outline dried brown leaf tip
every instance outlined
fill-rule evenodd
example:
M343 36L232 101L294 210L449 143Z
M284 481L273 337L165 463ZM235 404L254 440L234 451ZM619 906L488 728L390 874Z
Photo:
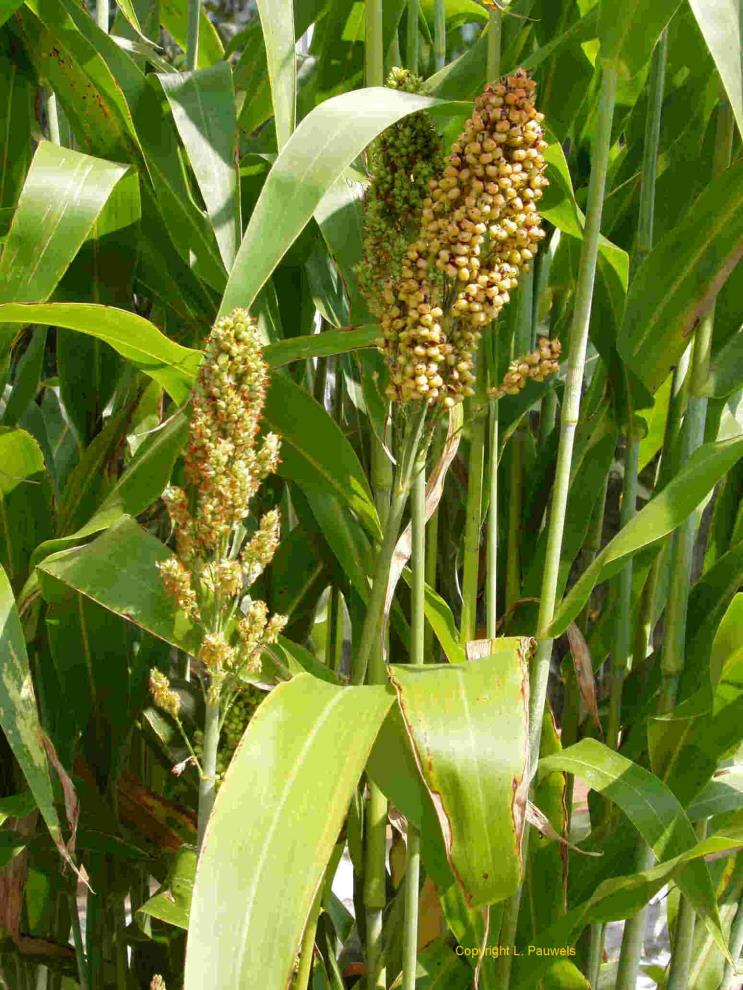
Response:
M537 207L547 181L544 176L546 144L535 102L535 84L522 69L485 88L439 175L431 179L422 207L419 234L406 251L398 280L385 284L380 343L390 369L389 399L402 402L420 399L450 406L473 394L474 356L483 329L497 317L518 283L519 274L531 264L544 233Z
M167 990L165 982L161 975L157 974L158 975L153 976L150 985L150 990Z

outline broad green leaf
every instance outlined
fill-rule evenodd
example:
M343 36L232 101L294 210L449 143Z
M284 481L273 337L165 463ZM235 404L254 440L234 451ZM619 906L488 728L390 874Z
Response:
M578 776L592 788L620 807L635 826L661 863L695 848L697 837L677 797L658 777L594 739L586 738L565 750L551 755L540 761L540 772L559 770ZM704 862L693 861L678 876L679 886L705 921L720 947L724 949L715 897L708 871Z
M466 990L471 986L472 972L465 960L442 939L437 939L421 950L417 957L415 986L417 990Z
M743 254L743 162L737 162L709 184L687 211L676 227L665 236L640 267L633 279L617 344L620 355L651 392L657 390L678 362L689 341L690 336Z
M379 325L370 325L351 329L325 330L320 333L287 338L267 345L264 351L264 358L271 367L279 367L293 362L310 358L348 353L354 350L371 347L379 337Z
M737 766L718 771L687 808L688 817L692 821L702 821L713 816L733 811L739 811L743 806L743 767Z
M434 805L451 869L472 908L504 899L514 892L521 878L520 846L524 820L527 782L526 765L527 758L526 665L529 640L499 639L492 643L493 653L484 659L456 665L390 666L390 675L419 768ZM490 743L494 721L499 727L499 744L495 749Z
M199 635L182 614L175 611L173 603L165 593L156 563L169 558L172 554L162 543L139 527L134 520L126 517L87 545L58 553L43 560L37 567L43 594L45 581L51 579L60 582L165 641L191 653L198 647Z
M353 449L339 427L323 408L305 391L284 375L275 375L272 379L265 407L265 419L268 426L282 437L281 465L278 473L300 484L308 483L319 489L327 488L354 511L370 533L375 536L379 531L379 524L366 477Z
M611 0L601 0L599 7L598 33L600 42L600 55L603 61L612 63L623 78L632 77L642 69L650 59L652 51L663 30L680 4L680 0L627 0L619 12Z
M277 687L255 713L221 785L199 860L190 917L185 974L185 990L202 990L203 986L285 988L290 977L307 917L374 738L394 698L384 687L339 688L302 674L287 683Z
M27 431L20 429L0 429L0 564L15 587L25 579L30 554L35 546L50 535L51 500L45 476L43 455L36 441Z
M16 366L12 388L7 400L0 421L4 426L15 426L35 397L39 386L47 338L47 327L37 327L30 330L26 348Z
M43 141L38 147L26 179L0 259L0 299L5 302L40 302L49 297L87 237L117 183L126 175L128 168ZM0 348L6 351L16 330L5 327L1 329Z
M180 345L165 336L150 322L137 314L116 308L85 303L44 303L36 305L28 304L0 304L0 324L25 325L32 323L48 324L90 335L108 344L140 370L155 380L181 405L188 398L190 387L201 360L201 352Z
M0 726L18 763L55 844L68 859L54 802L54 796L46 757L41 740L42 734L23 632L11 587L4 569L0 566Z
M158 76L171 108L172 114L190 161L213 228L225 268L229 271L234 261L241 234L238 173L236 167L237 145L237 127L231 69L227 63L220 62L209 68L185 74L173 73Z
M709 376L704 387L704 394L722 399L743 387L743 328L733 335L713 358L711 363Z
M743 65L741 60L742 42L741 8L739 0L688 0L715 63L735 116L739 131L743 132Z
M743 454L743 440L739 437L717 443L705 444L694 453L681 470L662 492L650 501L604 548L582 575L560 604L549 631L550 636L560 635L579 613L587 601L594 586L608 579L620 569L624 561L641 549L655 542L678 527L696 508L719 480L723 477Z
M36 807L36 803L32 791L24 791L18 794L0 798L0 825L4 824L8 817L13 817L19 818L30 814Z
M296 69L294 11L292 0L256 0L264 39L268 72L271 90L278 147L281 151L295 127L297 82Z
M1 0L0 5L0 25L4 24L21 5L24 0Z
M309 221L325 193L341 174L380 132L400 119L419 110L442 106L441 101L384 88L368 88L333 97L311 111L301 122L281 151L267 178L245 233L223 297L220 312L224 314L239 306L250 307L282 258Z

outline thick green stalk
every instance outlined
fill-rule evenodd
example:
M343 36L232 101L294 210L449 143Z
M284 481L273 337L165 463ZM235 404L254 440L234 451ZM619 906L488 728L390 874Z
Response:
M547 635L554 616L558 584L559 568L565 522L575 435L579 416L604 196L608 166L617 79L616 71L611 65L603 65L587 201L586 218L575 295L574 313L569 336L569 353L563 403L560 422L560 437L549 522L537 628L538 649L532 670L530 701L530 762L533 772L538 764L542 724L545 707L553 640ZM514 944L521 894L520 888L505 906L500 941L504 945ZM497 960L498 986L508 990L512 956L502 956ZM528 828L524 837L523 856L528 852Z
M471 405L471 412L478 411L471 417L465 524L463 547L462 607L460 627L460 638L464 645L476 637L476 625L482 504L486 421L483 413L486 397L486 371L482 341L477 364L477 394Z
M197 69L198 58L199 36L199 22L200 16L201 0L188 0L187 17L187 39L185 57L185 67L188 72Z
M434 54L436 70L443 68L446 62L446 21L445 0L435 0L434 13Z
M207 825L214 804L216 793L217 751L218 753L220 709L219 700L207 698L205 712L203 747L201 762L202 771L199 783L197 839L197 849L201 850Z
M413 480L411 503L411 528L412 532L411 553L412 580L411 595L411 640L410 663L420 665L424 664L425 598L425 568L426 564L425 541L425 459L419 459L417 472ZM403 973L402 990L415 990L416 979L420 869L420 832L409 822L408 831L405 882L405 922L403 936Z
M632 566L630 562L621 571L618 580L617 614L612 662L612 677L606 741L611 748L618 750L621 715L623 684L631 659L631 630ZM638 486L639 440L630 426L631 436L628 440L625 456L624 479L620 517L620 529L624 529L635 515Z
M737 964L743 948L743 898L738 903L737 910L731 926L729 941L729 949L733 962ZM736 967L727 961L725 967L719 990L734 990L736 978Z
M383 17L383 0L366 0L365 9L365 70L367 86L384 86Z
M419 41L418 20L419 4L418 0L407 0L407 24L406 45L407 67L413 73L417 75L419 70Z
M108 34L109 28L109 0L96 0L96 21L99 28Z
M497 630L497 566L498 544L498 476L499 434L499 405L497 399L491 399L489 405L489 446L488 479L489 498L488 507L487 548L486 573L486 634L488 638L495 638Z
M61 142L59 111L56 96L51 88L47 88L47 116L50 141L59 146Z

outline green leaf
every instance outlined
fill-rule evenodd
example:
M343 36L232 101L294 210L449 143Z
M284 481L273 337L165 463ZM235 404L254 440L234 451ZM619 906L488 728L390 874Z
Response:
M743 767L736 766L718 771L715 776L700 792L687 808L688 817L692 821L702 821L713 816L733 811L739 811L743 806Z
M47 324L78 331L104 341L140 370L159 383L179 405L185 402L202 357L201 352L180 345L163 335L152 323L140 316L117 308L85 303L43 303L38 305L26 304L0 304L0 323L27 325L31 323Z
M456 665L390 666L390 675L421 774L436 809L450 867L470 906L477 907L507 898L517 887L521 878L520 846L526 803L527 719L525 688L529 640L499 639L491 642L493 653L484 659ZM495 749L490 744L494 719L499 727L499 745Z
M0 259L0 300L7 302L42 302L51 294L88 235L117 183L127 174L127 167L92 157L42 141L38 147L27 176ZM6 350L14 336L14 329L1 328L0 348Z
M443 106L440 101L384 88L368 88L333 97L311 111L301 122L281 151L266 180L244 236L222 300L220 311L224 315L240 305L249 309L284 255L309 221L325 193L351 163L380 132L403 117L420 110Z
M415 986L416 990L467 990L471 985L472 974L469 965L442 939L436 939L420 951L417 957Z
M194 652L199 643L199 634L174 607L164 590L156 564L169 558L172 554L162 543L139 527L133 519L125 518L88 544L50 556L37 565L43 594L47 579L58 581L144 629L161 639L189 652Z
M21 5L24 0L0 0L0 25L4 24Z
M268 426L282 437L282 445L280 474L300 484L309 483L316 489L327 488L354 511L373 537L379 533L379 523L367 480L355 452L339 427L319 403L289 378L283 375L275 375L272 379L265 407L265 419Z
M680 855L694 848L698 840L681 804L672 791L653 774L593 739L587 738L565 750L551 755L540 761L540 773L558 770L578 776L591 787L621 808L651 848L660 862ZM724 951L724 940L720 931L720 921L709 872L704 862L694 861L679 873L678 882L681 889L702 916L719 945Z
M0 826L10 817L14 817L19 818L27 815L36 808L36 804L32 791L24 791L18 794L0 798Z
M184 413L179 413L149 437L139 448L136 455L92 516L83 526L68 536L39 544L33 556L33 564L39 563L45 557L76 544L86 537L103 531L120 521L123 516L136 517L159 498L170 480L172 470L186 440L188 424Z
M709 376L703 390L704 394L722 399L743 387L743 330L738 330L713 357L710 368Z
M603 60L613 63L620 75L625 78L632 77L642 69L650 59L652 51L663 30L680 4L680 0L628 0L623 6L619 17L616 5L609 0L601 0L599 7L598 33L600 42L600 55Z
M18 763L57 848L65 849L60 825L55 808L53 791L46 757L41 740L42 733L22 628L11 587L4 569L0 566L0 725Z
M393 701L390 690L380 687L339 688L315 679L310 675L300 675L276 688L254 714L221 786L200 855L191 910L185 972L185 990L201 990L205 986L284 988L290 978L303 930L351 798L380 725ZM285 896L291 882L291 897Z
M295 127L297 81L296 74L294 7L292 0L256 0L264 39L268 72L271 90L278 147L281 151Z
M743 132L743 65L741 61L741 13L739 0L688 0L708 48L714 60L735 116L739 131Z
M25 578L29 557L36 544L50 535L50 495L45 476L43 455L37 443L29 433L22 429L4 430L0 431L0 563L16 588Z
M704 445L695 452L682 469L661 493L651 500L604 548L582 575L560 604L549 631L550 636L560 635L575 618L588 600L593 587L617 573L625 561L639 550L657 541L678 527L701 502L718 481L723 477L743 454L743 439L738 437L729 440Z
M161 888L137 910L137 919L141 915L155 918L177 927L187 930L195 880L197 858L195 850L188 847L182 847L176 855L168 871L167 879Z
M617 344L620 355L651 392L657 390L678 362L689 341L689 336L711 305L719 291L743 254L743 162L737 162L709 184L674 229L667 234L642 264L633 279Z
M351 329L325 330L320 333L292 337L269 344L264 351L264 358L271 367L280 367L293 362L310 358L348 353L355 350L373 346L380 333L378 325L369 325Z
M220 62L212 67L185 74L173 73L157 76L169 102L175 123L189 158L213 228L225 268L229 271L234 262L241 234L238 172L236 167L237 147L237 125L231 69L228 63Z
M3 154L0 158L0 209L15 207L21 189L33 154L32 129L34 118L34 86L29 69L12 57L13 53L8 33L0 34L0 53L5 69L0 80L0 131L4 136ZM3 16L0 12L0 22Z

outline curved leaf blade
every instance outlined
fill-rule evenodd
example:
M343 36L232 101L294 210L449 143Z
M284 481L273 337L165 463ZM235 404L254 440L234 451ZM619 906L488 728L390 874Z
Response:
M421 774L432 799L444 839L449 864L471 908L495 902L512 895L521 880L520 851L526 804L528 735L527 728L528 680L526 661L531 641L517 638L494 640L492 654L484 659L456 665L391 666L390 678L397 691L400 708ZM493 722L499 726L499 746L492 747Z
M245 233L223 297L220 312L224 314L239 306L249 308L288 249L309 221L324 195L341 174L379 133L398 120L418 110L447 106L438 100L378 87L345 93L322 103L303 119L280 153L267 178Z
M294 5L291 0L256 0L264 39L267 65L271 91L278 147L280 151L288 140L295 126L297 81L296 76Z
M306 920L354 790L378 730L394 699L384 687L341 688L302 674L275 689L253 717L225 776L207 831L198 866L191 910L185 974L185 990L200 990L205 986L282 988L287 985ZM291 898L285 895L291 883Z
M548 632L551 637L560 635L575 618L587 601L594 586L606 580L618 571L624 562L638 551L662 538L680 525L701 502L718 481L724 476L743 454L743 438L738 437L728 440L704 445L697 450L667 487L640 511L602 550L562 601Z
M735 116L739 131L743 132L743 63L741 59L743 25L739 0L689 0L689 3L710 52L714 60Z
M650 391L656 391L678 362L697 323L704 315L743 254L743 162L737 162L707 186L677 226L665 236L640 267L632 283L617 344L620 355Z

